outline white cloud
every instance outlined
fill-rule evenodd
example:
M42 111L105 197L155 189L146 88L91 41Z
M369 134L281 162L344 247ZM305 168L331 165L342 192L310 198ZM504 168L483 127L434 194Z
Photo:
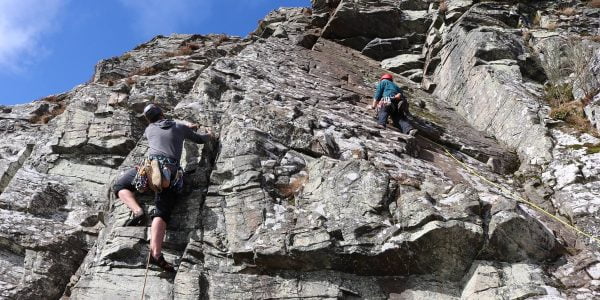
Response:
M56 26L56 20L61 8L65 5L68 0L0 0L0 71L17 72L22 71L29 64L34 62L42 56L47 55L48 51L41 43L41 39L47 34L53 31Z
M171 0L167 1L163 0L118 0L126 7L131 9L134 17L133 24L134 28L146 38L159 34L168 34L177 32L179 26L194 19L202 19L206 17L210 10L212 1L200 0Z

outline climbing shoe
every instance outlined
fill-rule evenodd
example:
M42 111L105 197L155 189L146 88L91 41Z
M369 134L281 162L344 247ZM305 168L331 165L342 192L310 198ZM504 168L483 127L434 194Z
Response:
M142 225L145 220L145 214L143 213L137 216L136 217L134 213L132 213L129 219L126 221L124 226L137 226Z
M413 129L411 130L410 130L408 134L413 137L418 133L418 130L417 129Z
M150 257L149 261L150 263L159 267L165 271L170 272L175 272L175 271L174 267L165 260L163 255L161 254L158 258L154 258L153 254L152 256L151 254Z
M383 126L378 124L375 126L375 128L380 129L385 129L383 130L387 129Z

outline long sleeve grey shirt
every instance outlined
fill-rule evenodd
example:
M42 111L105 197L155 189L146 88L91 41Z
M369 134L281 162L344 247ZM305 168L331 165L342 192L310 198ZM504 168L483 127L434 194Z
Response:
M192 129L185 125L172 120L162 119L150 124L145 130L144 135L147 137L150 150L149 151L149 155L161 155L175 160L179 162L182 154L183 144L184 140L190 140L196 143L206 143L209 139L209 135L203 135L195 133Z

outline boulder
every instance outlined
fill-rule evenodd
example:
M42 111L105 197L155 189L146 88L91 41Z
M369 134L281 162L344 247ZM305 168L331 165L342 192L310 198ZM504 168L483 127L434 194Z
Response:
M560 253L558 241L552 232L532 216L524 212L500 211L492 216L488 226L489 243L486 247L486 251L495 259L508 262L516 262L529 261L542 262L546 260L551 260L557 257Z
M61 296L69 279L70 275L74 274L85 255L85 244L84 234L78 228L43 218L35 217L24 213L0 209L0 215L3 221L0 225L0 237L2 241L2 269L6 271L0 275L0 284L3 288L0 294L3 298L21 298L26 299L50 297L57 298Z
M552 275L558 282L558 283L566 288L568 297L576 297L582 299L592 299L600 296L600 289L598 285L598 264L600 261L599 253L586 250L567 258L559 267L552 271Z
M543 271L539 266L530 264L520 263L515 264L501 263L495 263L487 261L475 261L470 270L463 280L465 284L462 292L461 299L481 299L485 298L494 299L517 299L525 297L531 297L542 296L562 298L557 289L548 285L549 279L545 276Z
M340 40L345 40L360 37L367 42L376 38L386 39L416 34L424 35L428 30L431 20L426 10L403 10L406 5L407 1L399 3L392 1L350 1L342 0L332 15L328 23L323 30L322 36L329 39ZM366 43L363 44L343 42L343 44L348 45L357 50L362 50ZM360 27L355 25L360 23Z
M384 60L381 63L381 67L396 73L401 73L413 69L419 69L423 67L423 60L421 55L415 54L405 54Z
M372 40L363 48L361 52L365 55L377 60L380 60L392 57L402 52L407 51L410 47L410 43L408 39L403 37L401 38L393 38L383 39L377 38Z
M335 39L339 39L359 36L387 38L396 37L401 35L402 21L403 17L402 12L398 4L392 1L352 1L342 0L333 14L328 24L324 29L323 33L323 37ZM360 26L355 25L360 24Z

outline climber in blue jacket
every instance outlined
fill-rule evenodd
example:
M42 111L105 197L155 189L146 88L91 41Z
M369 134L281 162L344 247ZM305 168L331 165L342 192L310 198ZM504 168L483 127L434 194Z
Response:
M409 113L408 110L408 103L401 88L393 82L393 76L387 73L382 75L380 81L378 82L371 107L373 109L378 109L378 123L375 128L385 129L387 123L388 117L391 117L394 125L397 128L403 133L408 134L412 136L416 135L417 131L409 122L407 117Z

